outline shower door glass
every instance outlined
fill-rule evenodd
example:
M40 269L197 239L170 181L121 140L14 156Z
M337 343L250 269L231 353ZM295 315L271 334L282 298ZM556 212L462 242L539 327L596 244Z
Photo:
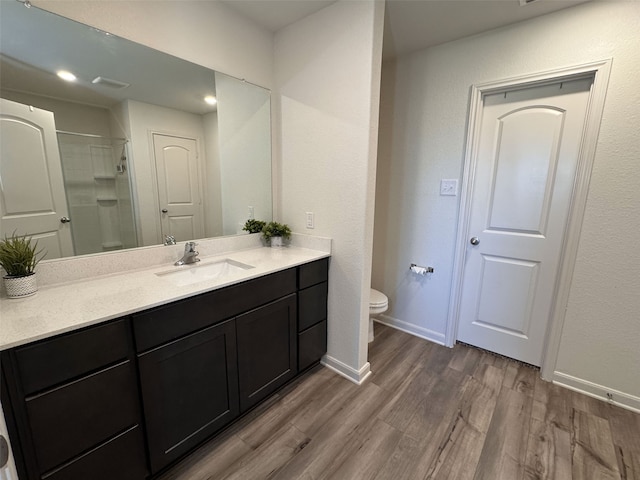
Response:
M58 132L58 139L73 240L76 255L108 251L136 247L137 243L135 222L128 165L128 144L125 139L83 135Z

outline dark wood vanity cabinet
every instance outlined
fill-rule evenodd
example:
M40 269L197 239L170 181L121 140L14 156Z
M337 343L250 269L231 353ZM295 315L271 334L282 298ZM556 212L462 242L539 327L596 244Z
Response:
M22 452L17 461L21 479L85 480L90 479L141 479L147 475L147 463L141 421L136 367L133 355L130 325L127 319L117 321L2 352L2 371L6 387L2 400L3 405L10 404L18 439L12 437L14 448Z
M296 295L292 294L279 300L236 317L238 356L238 366L240 397L240 408L243 412L255 405L283 385L297 374L297 334Z
M239 412L235 321L228 320L151 350L139 356L140 380L151 467L152 472L156 472L198 444L237 417Z
M157 472L230 422L297 374L296 325L297 320L296 301L296 269L290 269L217 290L133 315L133 319L144 414L152 474Z
M298 368L300 372L319 362L327 349L327 306L328 284L328 259L323 259L299 267L298 272Z
M156 474L263 400L302 371L319 362L326 349L328 258L137 313L132 316L2 352L2 403L7 415L21 480L44 479L51 480L140 480Z

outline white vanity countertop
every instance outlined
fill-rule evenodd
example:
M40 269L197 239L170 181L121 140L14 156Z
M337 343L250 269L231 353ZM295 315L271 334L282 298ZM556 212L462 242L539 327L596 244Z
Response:
M330 256L328 252L290 246L281 248L256 248L203 257L195 267L228 259L255 267L217 279L211 279L189 285L177 286L156 274L178 269L195 268L191 265L176 267L170 264L41 287L34 296L21 299L0 298L0 351L126 315L262 276Z

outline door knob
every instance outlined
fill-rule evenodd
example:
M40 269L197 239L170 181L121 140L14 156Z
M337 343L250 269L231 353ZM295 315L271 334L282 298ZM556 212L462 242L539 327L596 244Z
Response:
M471 245L477 246L480 242L479 238L477 237L472 237L470 240Z
M163 209L160 211L164 214L168 213L168 209Z
M61 223L65 224L66 223L70 223L71 221L71 219L65 216L64 216L60 218Z

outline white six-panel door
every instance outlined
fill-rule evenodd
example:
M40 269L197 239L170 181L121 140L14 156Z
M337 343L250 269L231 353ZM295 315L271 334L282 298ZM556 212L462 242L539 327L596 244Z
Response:
M547 327L553 302L567 219L569 211L592 79L584 79L484 96L477 160L470 207L469 239L465 261L459 310L458 340L535 365L540 365Z
M204 238L204 219L196 140L187 138L157 134L153 134L153 140L161 221L161 231L163 238L167 235L173 235L177 241L183 241Z
M54 113L0 98L0 233L2 237L13 234L32 236L45 251L47 259L74 255L70 224L66 221L68 214L54 118Z

